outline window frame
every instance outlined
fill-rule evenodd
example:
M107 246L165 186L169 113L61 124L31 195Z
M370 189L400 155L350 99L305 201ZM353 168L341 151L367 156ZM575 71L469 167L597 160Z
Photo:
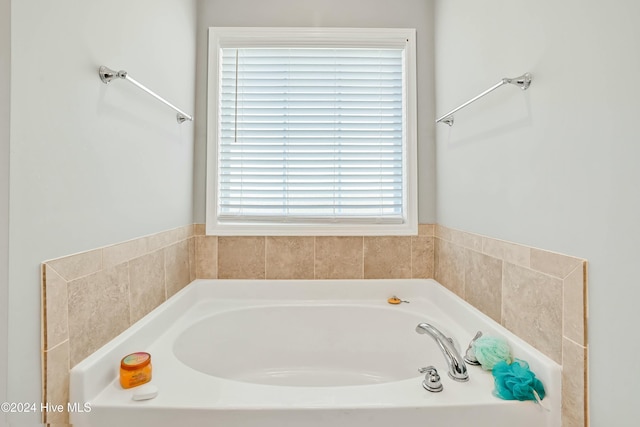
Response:
M376 235L416 235L418 226L417 197L417 124L416 48L416 30L401 28L288 28L263 27L210 27L209 31L207 107L206 235L225 235L318 236L327 235L336 236L355 235L359 236ZM403 131L404 219L402 223L394 224L387 223L338 221L329 223L307 222L243 222L219 221L217 217L218 189L218 144L219 138L218 119L220 103L219 96L220 49L230 47L238 48L273 47L382 48L402 48L404 52L403 83Z

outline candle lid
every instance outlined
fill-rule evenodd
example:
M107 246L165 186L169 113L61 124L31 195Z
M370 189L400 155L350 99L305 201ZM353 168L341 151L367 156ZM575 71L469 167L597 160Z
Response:
M124 357L121 361L121 368L128 370L133 370L141 368L149 364L151 360L151 354L144 352L137 352L128 355Z

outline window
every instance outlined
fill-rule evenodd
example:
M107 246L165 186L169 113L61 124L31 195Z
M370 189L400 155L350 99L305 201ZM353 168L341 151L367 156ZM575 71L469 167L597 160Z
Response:
M417 233L415 55L415 30L379 29L337 29L211 28L210 32L207 185L207 233L222 235L358 235L413 234Z

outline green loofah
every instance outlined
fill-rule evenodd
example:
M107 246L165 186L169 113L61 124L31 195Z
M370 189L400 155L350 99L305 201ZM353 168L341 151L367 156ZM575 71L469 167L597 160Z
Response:
M510 365L513 361L513 358L510 347L504 339L486 336L482 336L475 340L472 345L476 358L481 365L483 369L491 371L498 362L503 361Z

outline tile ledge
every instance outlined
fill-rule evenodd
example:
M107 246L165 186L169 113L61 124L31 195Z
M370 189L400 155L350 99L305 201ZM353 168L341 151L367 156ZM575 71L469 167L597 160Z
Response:
M114 243L108 244L95 248L64 255L42 261L41 264L45 264L52 268L51 264L66 258L84 255L91 252L98 251L102 251L105 249L110 248L144 239L146 239L166 233L174 232L181 229L192 228L187 234L186 237L176 240L164 246L161 246L146 252L142 255L153 252L157 250L165 248L184 241L187 241L191 238L196 236L194 229L194 224L189 224L187 225L173 228L146 235L135 237ZM60 276L64 278L58 271L54 269ZM104 262L104 255L101 253L103 260Z
M69 338L68 338L64 340L50 348L46 349L42 349L40 350L44 353L47 353L52 351L65 344L65 343L69 343Z
M588 343L587 345L581 344L570 338L564 335L563 334L562 339L565 340L570 343L585 350L589 349L588 348Z
M544 252L556 256L561 256L583 262L589 261L586 258L570 255L560 252L544 249L529 245L499 238L492 237L487 235L471 232L460 229L445 226L435 223L436 232L434 237L447 241L453 242L450 235L444 236L437 232L439 227L446 230L444 231L452 231L455 233L464 233L486 239L492 240L497 242L511 245L515 245L532 250ZM465 246L460 244L459 246Z

